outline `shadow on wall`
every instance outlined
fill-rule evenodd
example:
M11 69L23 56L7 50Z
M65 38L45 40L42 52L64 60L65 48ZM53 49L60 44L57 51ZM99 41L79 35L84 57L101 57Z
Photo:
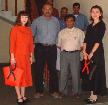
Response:
M103 39L104 50L105 58L105 65L106 75L106 79L107 89L108 87L108 66L107 68L108 62L108 18L104 18L104 21L106 25L106 30L105 35Z

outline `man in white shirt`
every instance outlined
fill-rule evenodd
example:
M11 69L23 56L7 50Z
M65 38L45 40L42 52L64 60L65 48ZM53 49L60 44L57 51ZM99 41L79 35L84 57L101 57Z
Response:
M83 45L84 37L84 32L78 28L74 27L75 21L75 16L71 14L68 14L65 19L66 23L66 25L67 27L59 32L57 46L61 49L60 62L60 67L61 71L60 78L60 92L64 94L66 94L67 89L66 88L68 80L68 69L70 69L72 77L72 89L73 95L77 96L79 94L80 76L80 52Z

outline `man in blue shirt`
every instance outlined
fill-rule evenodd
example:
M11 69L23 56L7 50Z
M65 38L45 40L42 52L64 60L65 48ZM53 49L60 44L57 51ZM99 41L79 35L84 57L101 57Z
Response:
M80 11L80 4L78 3L74 3L73 6L73 14L76 18L75 25L75 27L79 28L84 31L86 31L87 27L89 24L89 23L86 16L78 11Z
M62 7L60 11L60 15L59 19L60 25L60 30L64 29L65 27L66 29L65 17L68 13L68 8L66 7Z
M34 36L35 44L35 52L34 56L35 54L36 66L36 91L35 98L41 98L39 97L43 96L43 82L44 66L46 61L47 61L49 73L50 74L49 87L49 91L54 98L61 98L59 94L58 93L58 78L56 68L56 61L57 55L56 42L58 33L60 29L60 27L59 22L57 18L52 16L52 13L53 9L51 4L47 3L45 4L44 5L42 9L43 15L34 20L31 26Z

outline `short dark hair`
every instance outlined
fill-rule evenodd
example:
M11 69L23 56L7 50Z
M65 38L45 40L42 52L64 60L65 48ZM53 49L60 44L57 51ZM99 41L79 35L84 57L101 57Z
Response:
M68 11L68 8L64 6L64 7L61 8L61 12L64 8L65 9Z
M28 20L26 24L24 25L26 26L30 26L31 20L30 22L30 17L27 11L22 10L22 11L19 12L17 16L17 18L15 24L16 25L22 25L21 22L21 16L28 16Z
M103 18L103 11L101 7L97 5L93 6L92 6L90 10L91 13L92 9L98 9L101 13L101 17L100 15L99 20L102 20ZM93 21L93 18L91 16L90 19L91 20Z
M45 5L49 5L49 6L53 7L49 2L45 2L47 3L44 3L42 8L44 8Z
M80 9L80 4L77 2L73 4L73 7L78 6Z
M73 19L75 22L75 16L71 14L67 14L65 17L65 21L70 18L74 18Z
M52 0L50 1L54 2L54 0ZM49 0L45 1L48 2L48 1Z

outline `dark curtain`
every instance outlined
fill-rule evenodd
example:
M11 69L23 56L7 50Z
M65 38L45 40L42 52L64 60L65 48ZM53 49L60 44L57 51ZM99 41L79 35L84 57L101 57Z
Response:
M36 5L37 3L37 9L40 17L41 14L42 16L42 10L43 4L48 0L35 0Z
M34 1L36 0L25 0L25 8L28 13L29 13L31 20L32 21L37 17L39 16L36 2Z
M30 0L25 0L25 10L29 13L30 19L31 17L31 4Z
M39 16L39 13L37 8L37 4L36 4L35 0L31 0L31 16L32 20L33 20Z

